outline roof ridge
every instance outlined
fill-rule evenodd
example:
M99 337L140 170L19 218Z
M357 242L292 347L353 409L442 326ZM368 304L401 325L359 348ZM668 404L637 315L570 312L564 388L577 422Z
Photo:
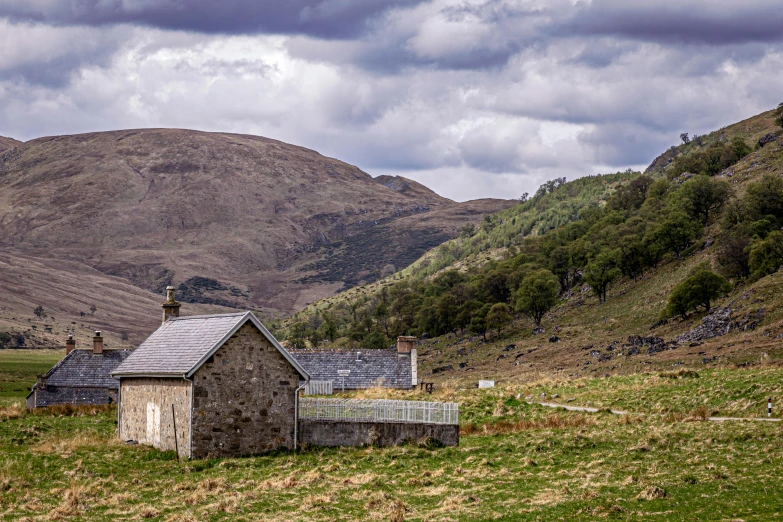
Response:
M168 320L171 321L180 321L194 319L199 319L220 318L236 316L238 317L243 316L249 313L253 313L249 310L245 311L220 314L215 314L195 315L189 316L173 317Z

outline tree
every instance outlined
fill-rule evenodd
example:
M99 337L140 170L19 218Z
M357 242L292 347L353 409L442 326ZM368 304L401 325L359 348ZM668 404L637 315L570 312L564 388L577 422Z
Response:
M681 133L680 136L681 141L682 139L683 144L686 144L690 142L689 134L687 133Z
M721 272L726 276L736 278L745 278L751 274L749 256L751 241L750 227L745 224L737 226L730 230L723 233L720 238L716 258L721 268Z
M333 316L325 313L324 318L323 329L325 337L331 342L333 342L337 336L338 328Z
M781 127L783 127L783 102L779 104L775 112L775 122Z
M388 347L388 339L380 332L374 331L376 332L372 332L365 337L363 341L363 347L370 349L382 349Z
M685 207L691 216L700 220L706 227L709 222L709 218L712 213L719 212L731 195L731 189L728 183L724 181L714 180L704 174L690 179L683 184L682 189L682 194L684 198Z
M596 255L593 259L586 267L584 273L584 280L591 287L598 297L599 302L606 302L606 295L609 284L617 278L621 272L617 265L618 251L604 251Z
M446 332L452 331L455 327L454 322L458 312L458 307L456 299L453 294L447 293L441 297L437 303L436 308L440 332Z
M92 315L94 315L97 310L97 306L95 304L91 304L89 309Z
M484 304L481 308L474 313L469 326L471 332L482 335L483 339L486 341L487 322L486 318L491 307L489 304Z
M40 319L46 318L46 314L44 309L41 304L34 308L34 314Z
M512 318L508 305L504 303L494 303L492 306L486 316L486 324L487 328L495 328L497 332L497 336L499 337L502 328L507 324L511 322Z
M783 232L779 231L775 231L768 234L767 238L757 243L750 249L749 262L749 266L751 271L755 277L761 277L776 272L783 263Z
M291 326L289 331L288 340L292 347L296 349L303 349L307 347L306 341L309 332L307 323L303 321L297 321Z
M699 269L692 275L677 285L672 292L667 307L667 311L670 316L679 315L686 319L688 310L695 309L699 306L703 306L708 313L711 309L712 301L730 292L732 288L731 284L723 277L705 269Z
M557 277L550 270L542 269L529 274L523 281L517 293L516 306L518 310L534 320L536 326L540 326L542 318L554 307L557 302L559 281Z
M307 337L310 344L312 348L317 349L319 346L323 337L318 329L308 329L307 333L309 333Z
M682 251L690 245L694 238L700 235L702 229L700 224L691 219L685 212L675 210L668 213L658 224L652 232L653 240L659 244L666 251L670 251L680 258Z

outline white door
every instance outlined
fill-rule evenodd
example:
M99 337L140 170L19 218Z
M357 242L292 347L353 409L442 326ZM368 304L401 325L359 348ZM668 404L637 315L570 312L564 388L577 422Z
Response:
M160 406L152 402L147 402L147 414L146 418L147 422L146 444L151 444L156 447L160 447Z

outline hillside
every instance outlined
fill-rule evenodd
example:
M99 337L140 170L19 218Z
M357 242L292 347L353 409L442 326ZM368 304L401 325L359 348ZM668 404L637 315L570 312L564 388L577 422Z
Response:
M15 147L22 145L22 142L20 142L11 138L0 136L0 153L4 152Z
M171 129L145 129L40 138L23 143L8 141L13 147L0 154L0 253L15 259L44 259L53 272L39 276L54 286L65 283L56 269L70 262L68 270L119 278L154 299L166 285L174 283L183 302L256 309L271 314L286 314L348 286L376 279L383 271L405 266L431 247L457 235L464 221L478 223L483 216L512 204L498 199L456 203L406 179L404 190L388 188L358 168L304 148L261 137ZM0 272L0 286L5 294L12 284L9 271ZM105 327L117 332L130 327L119 319ZM46 301L45 292L28 295L30 302ZM93 299L100 310L107 307L98 291ZM30 316L31 309L13 312ZM147 310L135 309L134 314L147 314Z
M420 351L424 380L465 383L484 378L521 383L554 373L565 378L710 366L731 367L783 362L783 303L779 228L783 223L783 134L769 111L672 149L654 161L646 174L621 173L544 186L534 198L484 220L480 228L431 250L409 268L371 285L355 288L314 304L284 324L289 343L313 341L312 331L336 332L334 345L384 343L399 332L427 337ZM677 313L669 302L675 288L693 275L707 273L728 278L730 291L712 301L709 315L704 306L691 303ZM558 288L538 330L523 297L533 284Z

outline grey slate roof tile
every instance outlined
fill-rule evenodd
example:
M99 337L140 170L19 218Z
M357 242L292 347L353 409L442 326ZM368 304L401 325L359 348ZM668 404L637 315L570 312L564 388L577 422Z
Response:
M126 359L131 354L132 350L106 350L101 354L94 354L92 350L73 350L45 374L47 385L67 387L89 387L113 389L119 389L119 381L111 376L112 371Z
M305 369L310 375L312 380L321 381L332 381L335 389L341 388L344 381L345 389L355 389L368 388L378 385L391 388L411 388L412 376L410 354L398 354L396 349L389 350L372 349L368 350L288 350L291 354ZM339 370L350 370L349 376L344 377L339 375Z
M189 371L242 320L246 312L201 316L188 316L170 319L154 332L115 370L116 374L184 375Z
M247 322L253 323L304 378L308 378L307 372L273 336L251 312L239 312L237 313L180 317L169 319L147 338L114 372L115 376L135 375L184 376L197 369L205 359L222 345L234 331Z

